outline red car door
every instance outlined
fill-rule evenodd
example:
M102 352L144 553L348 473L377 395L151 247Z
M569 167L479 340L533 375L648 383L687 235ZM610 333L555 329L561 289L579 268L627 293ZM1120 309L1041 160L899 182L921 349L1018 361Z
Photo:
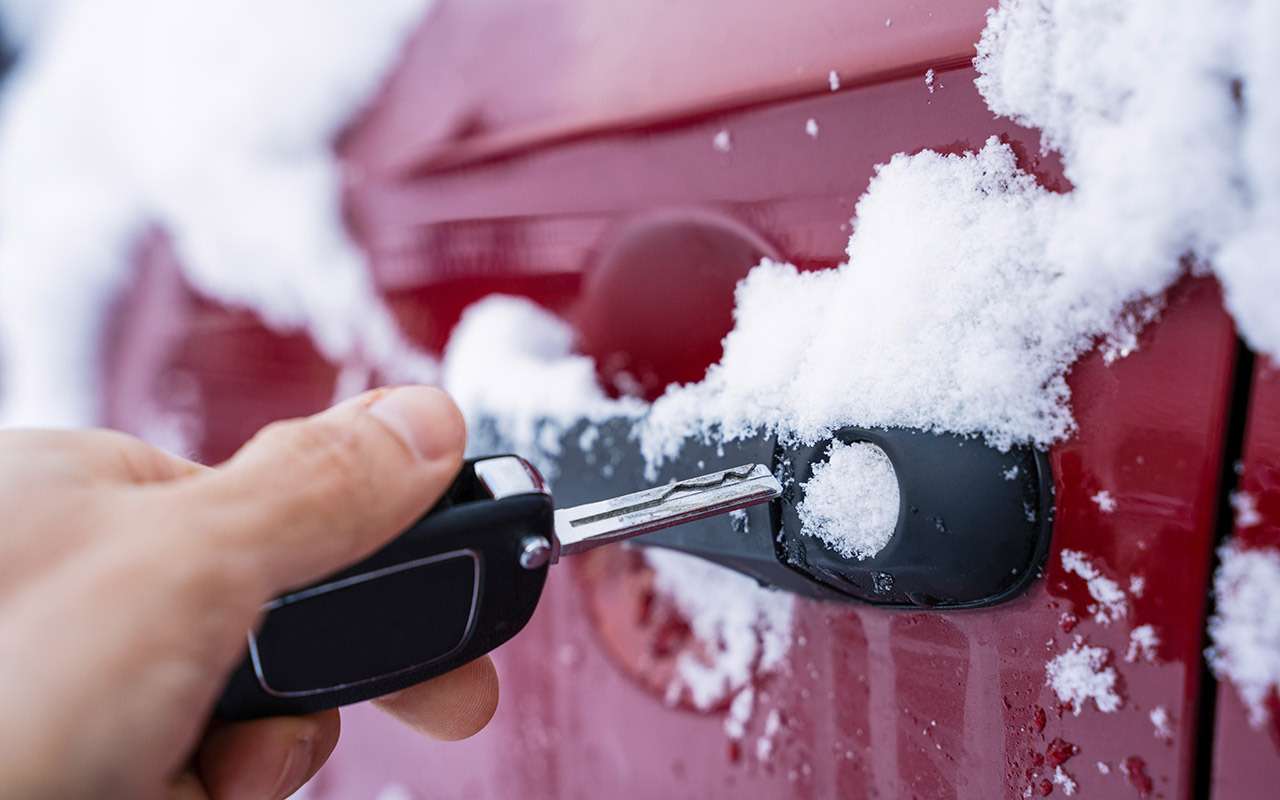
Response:
M731 735L724 730L728 699L709 712L667 702L661 687L679 654L696 645L674 609L653 613L654 589L647 566L618 548L558 567L530 628L496 653L504 696L492 726L464 744L432 744L365 707L349 710L339 751L306 792L311 797L864 797L981 798L1051 795L1189 798L1206 780L1203 635L1238 344L1213 279L1187 278L1170 291L1166 313L1143 332L1137 353L1111 364L1090 353L1069 374L1079 433L1050 450L1058 509L1044 575L1026 594L996 608L964 612L903 612L804 600L796 603L790 647L781 670L754 678L755 702ZM670 381L699 379L730 326L733 285L764 255L816 270L842 260L852 208L878 165L897 152L973 150L994 134L1013 145L1023 166L1056 191L1068 188L1054 157L1041 154L1037 134L993 117L972 84L971 55L987 3L819 3L803 16L769 3L709 4L653 17L620 4L623 26L587 0L536 3L446 4L420 32L395 78L343 143L349 223L382 290L415 342L438 351L464 307L496 291L531 298L574 324L580 350L597 358L606 385L624 368L651 397ZM107 401L112 424L135 431L178 425L206 461L221 460L268 420L319 410L351 383L370 379L324 362L303 337L271 333L252 316L197 297L178 278L161 232L140 253L145 271L115 323ZM1275 745L1245 726L1225 688L1217 707L1219 742L1241 742L1216 753L1219 796L1238 796L1231 761L1255 750L1275 760ZM1048 664L1064 657L1089 674L1113 674L1117 708L1067 705L1047 682ZM1251 428L1245 480L1266 491L1266 423Z

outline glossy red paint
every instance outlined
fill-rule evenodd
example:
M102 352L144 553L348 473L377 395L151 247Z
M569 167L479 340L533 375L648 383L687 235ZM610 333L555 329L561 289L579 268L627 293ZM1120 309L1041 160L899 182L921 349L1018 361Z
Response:
M1216 717L1213 747L1212 797L1216 800L1273 795L1280 784L1280 695L1272 692L1270 725L1260 730L1249 725L1247 709L1228 680L1218 686ZM1254 373L1244 451L1238 490L1248 493L1254 500L1261 521L1257 524L1235 529L1235 541L1244 548L1280 548L1280 369L1273 360L1259 359Z
M786 673L763 681L744 742L731 747L720 715L667 707L661 697L673 657L691 643L670 609L652 607L647 571L618 549L559 567L528 630L496 654L503 680L503 703L491 728L464 744L432 745L364 707L347 712L343 743L312 789L312 797L371 797L392 783L423 797L848 797L993 798L1057 792L1052 769L1060 765L1086 797L1138 797L1146 775L1152 797L1188 798L1196 739L1201 629L1235 340L1215 284L1188 278L1171 292L1165 317L1143 334L1138 353L1108 366L1097 353L1080 360L1069 376L1080 432L1051 452L1057 487L1055 539L1046 574L1027 594L998 609L963 613L898 613L801 601ZM465 305L495 291L530 296L576 323L582 350L599 358L606 381L627 370L651 393L668 380L694 378L715 358L729 319L732 285L761 253L816 269L842 259L852 207L878 164L898 151L976 149L989 135L1002 135L1046 186L1067 188L1054 158L1041 156L1036 135L990 116L962 60L981 25L983 3L931 3L897 16L898 3L823 3L822 24L792 29L793 48L769 47L783 4L756 2L757 20L733 24L759 45L717 50L713 81L683 49L672 65L656 66L635 50L625 71L613 68L601 42L569 32L604 29L589 1L536 4L572 48L532 50L544 31L488 12L456 3L424 27L404 67L365 122L344 141L350 223L403 326L426 347L439 348ZM271 334L250 316L197 298L176 278L161 236L146 247L144 275L117 319L107 398L113 424L136 430L175 414L202 421L197 450L209 461L222 459L269 419L323 408L339 376L301 337ZM1078 637L1109 650L1125 705L1116 713L1065 711L1045 684L1045 663ZM1106 626L1095 621L1085 584L1060 566L1063 548L1079 549L1122 588L1140 576L1125 617ZM451 66L468 41L505 32L515 37L508 53ZM1152 660L1125 661L1131 629L1152 624L1162 640ZM641 42L684 31L677 16L643 20ZM784 723L763 760L755 750L768 711L777 709ZM1148 715L1158 706L1168 711L1173 735L1159 739ZM846 89L830 93L824 76L845 59ZM923 86L923 64L941 64L933 94ZM732 150L718 153L711 141L719 130L731 131ZM165 385L194 386L180 409ZM899 52L874 36L905 36L913 45ZM1105 489L1117 507L1107 514L1090 498ZM703 253L694 260L678 244L696 236ZM465 37L436 57L444 31ZM810 117L821 124L817 139L804 133ZM591 91L569 89L575 79L594 82Z
M892 0L806 0L803 10L772 0L723 0L656 4L650 0L491 0L437 0L379 99L343 144L344 153L358 168L351 176L357 180L399 177L498 156L593 132L667 125L715 111L827 91L829 73L835 71L845 86L969 60L990 0L954 0L908 3ZM448 205L445 214L458 214L457 206Z

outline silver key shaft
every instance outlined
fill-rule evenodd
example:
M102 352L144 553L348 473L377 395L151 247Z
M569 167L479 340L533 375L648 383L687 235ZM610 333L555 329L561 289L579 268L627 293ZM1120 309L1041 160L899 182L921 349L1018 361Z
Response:
M781 494L782 486L763 464L748 464L609 499L555 510L555 531L558 542L557 552L552 554L553 562L558 556L579 553L598 546L630 538L676 525L730 512L774 499Z

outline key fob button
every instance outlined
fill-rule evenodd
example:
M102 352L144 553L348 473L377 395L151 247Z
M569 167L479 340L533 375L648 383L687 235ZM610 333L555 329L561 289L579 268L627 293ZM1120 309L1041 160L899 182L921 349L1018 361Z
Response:
M366 572L308 588L273 601L260 631L250 635L249 648L254 673L263 691L278 697L303 697L383 679L449 657L464 646L474 630L481 579L481 559L474 550L461 549Z

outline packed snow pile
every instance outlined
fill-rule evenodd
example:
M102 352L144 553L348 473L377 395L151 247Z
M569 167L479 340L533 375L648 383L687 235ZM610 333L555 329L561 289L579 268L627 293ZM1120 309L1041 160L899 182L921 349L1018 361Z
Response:
M835 442L827 450L827 460L815 465L812 476L803 486L804 498L797 507L803 533L820 539L831 549L846 558L866 559L875 556L892 538L899 514L900 488L891 462L883 450L872 444Z
M1245 549L1228 544L1221 552L1221 566L1215 578L1216 615L1211 619L1209 629L1214 644L1209 653L1209 661L1220 678L1231 679L1249 710L1250 722L1259 727L1269 720L1267 701L1269 696L1280 691L1280 553L1273 549Z
M680 653L676 679L669 687L669 699L675 700L684 692L698 708L710 708L732 693L742 691L755 675L778 671L790 647L794 599L790 594L763 589L752 579L693 556L657 548L645 550L646 560L655 571L655 588L671 598L687 619L694 634L707 652L699 655L689 651Z
M0 309L1 421L8 424L79 425L97 423L95 378L107 308L129 279L132 247L149 226L166 231L193 286L228 303L253 309L276 328L306 330L333 360L373 365L400 379L431 378L432 363L407 346L380 300L341 221L339 167L332 153L333 139L372 94L430 0L383 0L356 4L339 0L66 0L47 7L7 0L20 33L34 37L4 89L0 134Z
M1072 427L1063 373L1094 335L1113 331L1114 308L1090 308L1066 291L1056 269L1042 261L1043 244L1065 199L1039 187L1031 176L1018 170L1012 150L993 138L979 153L898 155L881 167L855 209L856 226L848 247L849 261L832 270L802 273L791 265L766 262L755 268L737 288L734 330L724 339L724 355L701 383L672 387L658 400L640 428L647 457L656 463L676 454L688 437L735 439L767 430L794 441L815 442L842 425L899 426L984 434L999 445L1031 440L1043 444L1065 435Z
M1210 264L1226 290L1227 304L1253 348L1280 355L1280 314L1275 313L1280 277L1273 255L1280 249L1280 154L1274 146L1280 131L1280 97L1271 86L1280 70L1280 5L1272 0L1006 0L991 15L978 47L979 88L992 111L1042 131L1044 145L1061 153L1066 176L1075 186L1044 246L1048 260L1071 268L1062 277L1084 299L1106 308L1118 297L1156 294L1175 276L1181 256Z
M590 358L572 353L573 330L555 315L524 299L493 294L468 308L452 333L443 358L442 381L469 419L494 427L485 433L534 461L548 479L554 477L561 436L582 419L598 421L608 418L638 416L646 406L635 399L610 400L597 383L595 364ZM581 444L587 451L596 444L589 434Z

